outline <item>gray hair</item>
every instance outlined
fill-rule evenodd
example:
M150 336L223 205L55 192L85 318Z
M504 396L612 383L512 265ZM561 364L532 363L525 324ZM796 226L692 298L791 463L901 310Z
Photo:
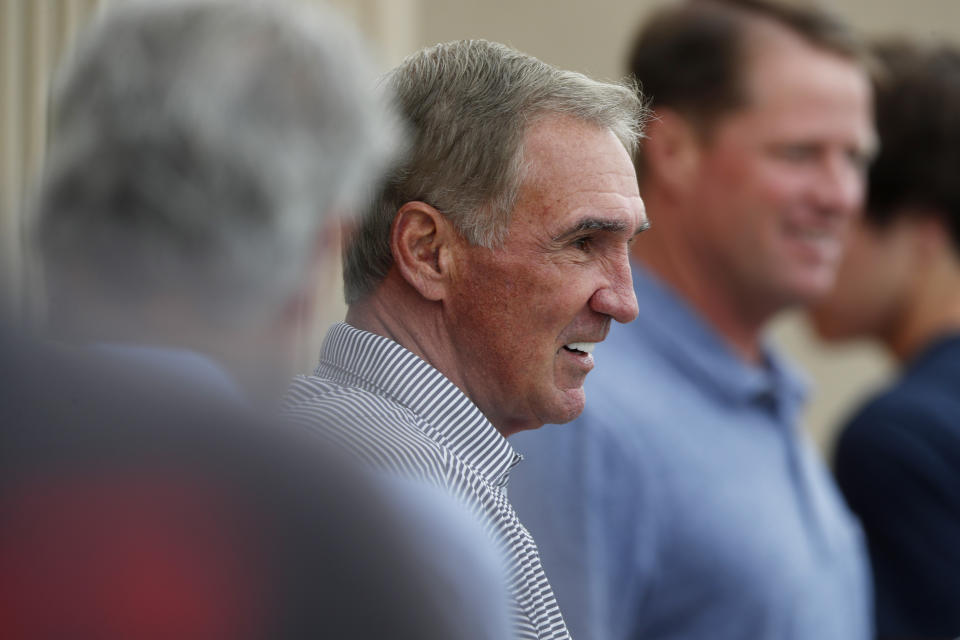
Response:
M276 307L301 282L324 217L359 206L372 180L382 175L398 141L398 126L375 88L377 75L353 29L331 13L285 3L220 2L208 0L155 1L114 5L89 29L56 79L51 112L52 146L35 213L35 236L51 286L67 294L80 272L92 289L112 301L131 305L159 290L189 294L205 312L219 312L219 319L247 323Z
M502 245L524 173L523 139L529 125L547 115L565 115L611 130L633 157L648 113L634 85L597 82L581 74L558 69L503 45L477 39L440 44L413 54L385 78L412 130L415 139L401 167L391 175L347 246L344 259L345 301L353 303L373 291L393 264L389 242L391 226L397 210L406 202L421 200L441 211L470 244L492 248Z

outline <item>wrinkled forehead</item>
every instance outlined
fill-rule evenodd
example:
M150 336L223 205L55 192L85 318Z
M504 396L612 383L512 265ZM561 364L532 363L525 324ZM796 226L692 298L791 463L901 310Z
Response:
M638 192L636 173L626 149L612 131L592 124L562 119L538 124L529 131L524 144L524 172L510 224L511 232L527 227L540 227L543 234L560 233L581 223L601 224L606 228L621 228L631 234L646 223L644 208Z
M522 171L521 188L534 188L543 184L554 186L561 177L573 181L572 187L596 174L613 171L627 175L635 175L627 150L612 129L590 122L563 115L549 115L538 118L527 127L520 150Z

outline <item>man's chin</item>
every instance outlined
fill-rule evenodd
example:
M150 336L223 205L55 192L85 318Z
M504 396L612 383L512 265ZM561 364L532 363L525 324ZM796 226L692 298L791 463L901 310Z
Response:
M551 418L548 422L552 424L564 424L574 420L583 412L585 405L585 392L583 386L574 388L561 390L561 397L556 405L551 412Z
M767 290L768 300L772 301L777 311L781 311L794 308L815 306L829 296L835 281L835 276L832 270L817 270L802 273L769 283Z
M585 404L585 394L582 387L571 389L553 389L548 393L532 397L528 396L528 400L533 400L526 405L530 413L524 413L522 419L518 416L508 424L497 426L503 435L508 436L520 431L536 429L548 424L564 424L576 419L583 411Z

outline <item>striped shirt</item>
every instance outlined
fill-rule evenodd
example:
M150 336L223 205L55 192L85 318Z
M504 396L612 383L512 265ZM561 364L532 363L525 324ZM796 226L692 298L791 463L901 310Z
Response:
M462 502L481 524L483 529L504 553L515 629L517 638L555 639L570 637L550 585L544 573L536 545L505 496L510 471L522 458L465 394L434 367L392 340L340 323L331 328L322 346L320 361L314 376L297 376L288 393L286 409L291 417L375 468L438 486Z

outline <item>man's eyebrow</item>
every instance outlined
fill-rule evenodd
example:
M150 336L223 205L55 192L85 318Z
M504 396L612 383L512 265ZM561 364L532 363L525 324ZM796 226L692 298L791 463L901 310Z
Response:
M650 220L646 219L638 225L634 232L634 237L645 231L650 230L651 226Z
M605 219L595 218L587 218L579 221L572 227L562 232L553 238L553 242L561 242L587 231L601 231L613 233L624 233L628 228L624 222ZM634 235L638 234L650 227L649 221L644 220L634 231Z

